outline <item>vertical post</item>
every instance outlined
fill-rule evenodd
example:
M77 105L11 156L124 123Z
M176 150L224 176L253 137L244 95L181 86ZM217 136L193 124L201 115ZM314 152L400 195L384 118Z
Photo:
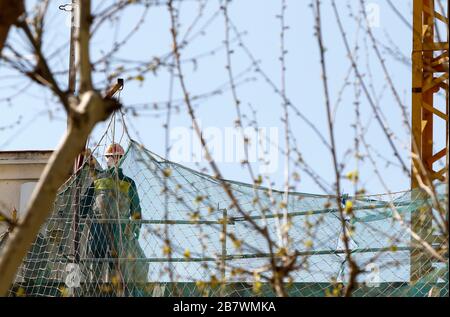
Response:
M224 296L223 292L224 292L226 285L226 267L227 247L227 243L226 245L227 239L227 222L228 224L227 210L225 207L223 210L222 216L223 214L222 223L222 243L221 264L221 270L222 290L222 296Z
M71 0L71 27L70 31L69 58L69 68L68 91L70 95L75 95L76 85L76 44L75 42L78 35L78 28L79 22L77 19L79 18L78 9L78 5L77 0ZM73 222L74 238L74 247L75 263L79 263L79 215L78 211L79 207L80 191L80 182L78 178L75 184L76 184L74 202ZM79 154L74 163L73 174L77 177L76 173L81 166L84 159L83 154ZM67 121L69 124L69 113Z
M72 0L71 9L71 28L70 32L69 55L69 71L68 90L69 94L74 94L76 86L76 69L75 65L76 57L76 48L75 41L77 36L78 24L78 20L77 22L78 15L76 10L78 10L77 5L77 0Z
M76 41L78 34L79 17L78 4L78 0L72 0L70 7L71 16L70 29L69 56L68 90L69 95L74 96L76 89ZM77 172L83 163L84 157L81 153L76 159L73 166L73 173L77 178L75 185L73 202L73 216L72 229L74 233L73 244L74 260L74 264L79 265L80 260L79 247L80 236L79 227L79 211L80 189L80 180L78 177ZM70 113L67 114L67 128L69 128L70 117Z

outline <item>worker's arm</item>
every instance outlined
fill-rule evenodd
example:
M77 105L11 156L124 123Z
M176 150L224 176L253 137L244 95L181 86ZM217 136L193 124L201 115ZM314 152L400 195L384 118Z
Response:
M130 216L132 220L140 220L142 217L141 209L140 205L140 201L136 185L134 181L130 179L130 183L131 185L129 189L130 209ZM132 223L132 228L134 235L136 239L139 237L140 230L142 225L141 223Z

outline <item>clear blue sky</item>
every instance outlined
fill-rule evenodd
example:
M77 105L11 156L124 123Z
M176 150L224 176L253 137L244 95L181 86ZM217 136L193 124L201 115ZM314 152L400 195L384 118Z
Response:
M289 27L286 33L286 92L293 104L328 138L326 116L317 42L314 36L314 21L310 1L287 0L286 23ZM27 81L10 75L14 75L0 63L0 105L2 112L0 128L21 121L12 128L0 130L0 150L53 149L58 143L66 127L64 113L49 92L39 87L33 86L10 103L2 99L16 91L13 85L25 86ZM279 88L281 82L280 61L280 21L276 17L281 11L281 0L240 0L230 3L230 18L244 34L242 39L256 58L261 61L261 68ZM360 67L368 79L368 64L373 78L374 90L380 97L380 106L391 128L398 137L396 141L408 166L409 136L403 127L399 109L388 88L380 66L373 53L369 39L362 30L358 34L354 19L349 16L349 8L355 13L360 10L359 1L337 0L351 44L358 35ZM171 40L169 31L170 19L165 5L149 9L145 22L115 57L129 60L150 60L155 56L161 56L171 50ZM278 127L280 146L284 148L281 100L261 76L254 72L247 72L241 79L252 79L237 88L244 113L251 114L249 104L256 109L259 127ZM333 107L350 66L329 0L323 1L322 16L331 98ZM226 57L223 48L214 54L198 59L197 65L191 62L184 65L187 86L193 95L209 92L227 82ZM372 29L376 37L387 47L398 50L406 57L410 57L412 37L411 31L395 14L385 0L366 1L379 7L379 26ZM331 156L311 129L298 117L291 112L291 125L305 160L322 177L331 183L333 172ZM170 79L167 69L162 69L155 75L147 74L144 81L127 81L120 99L125 106L143 103L151 105L168 99ZM230 90L221 95L195 102L196 110L204 128L215 127L224 134L227 127L234 127L235 109ZM52 1L48 22L50 32L45 39L44 52L48 55L60 47L64 47L51 62L55 70L66 70L68 62L67 46L69 31L66 21L69 14L56 9L66 1ZM131 135L155 153L164 155L165 147L164 115L159 118L148 116L156 111L138 111L138 116L127 115ZM133 29L143 12L142 6L132 6L121 17L120 26L107 22L92 41L92 56L95 61L103 51L109 51L115 38L122 39ZM336 114L336 136L340 161L349 148L353 148L354 92L351 84L345 91ZM197 37L182 54L183 59L206 53L224 43L224 19L221 12L205 30L205 35ZM366 98L361 95L361 118L368 130L366 139L379 154L391 160L396 160L374 117ZM409 66L386 54L387 64L396 86L405 104L409 107L411 78ZM386 167L386 163L382 158L375 156L392 191L403 190L409 188L409 180L397 166ZM376 178L370 163L366 160L360 168L360 176L363 184L370 193L386 192ZM226 178L247 182L251 179L238 162L223 162L218 158L220 167ZM198 13L198 1L187 1L181 5L182 35ZM235 75L248 68L251 62L241 48L233 42L233 67ZM202 18L190 34L195 34L219 8L219 1L209 0ZM184 104L180 104L180 114L174 113L171 127L190 127L190 122ZM302 181L296 190L303 192L320 193L321 191L309 177L302 173ZM270 175L279 189L283 185L283 158L280 153L278 168ZM411 1L393 1L407 20L411 21ZM92 140L97 140L105 130L105 124L100 124L95 130ZM182 96L177 82L174 87L174 100ZM353 160L348 158L346 172L356 168ZM352 184L344 181L344 191L352 192ZM9 42L24 43L16 34ZM179 163L199 169L194 163L182 161ZM58 79L65 85L67 81L64 75ZM96 81L104 80L104 76L96 75ZM369 53L365 47L364 40L368 43ZM350 78L352 85L355 79L353 74ZM113 61L112 65L119 65L119 61ZM100 1L93 1L96 8Z

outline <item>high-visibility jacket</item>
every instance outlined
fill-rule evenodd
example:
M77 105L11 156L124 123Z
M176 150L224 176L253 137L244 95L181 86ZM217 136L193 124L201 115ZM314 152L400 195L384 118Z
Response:
M145 281L148 273L148 266L146 262L136 262L129 259L141 258L145 258L145 254L140 246L138 241L141 224L131 223L125 223L113 222L117 219L132 219L137 220L141 219L141 211L139 198L135 182L130 178L124 175L122 169L114 167L104 171L99 171L93 181L82 198L80 206L80 217L87 217L88 215L94 219L90 229L91 238L90 243L90 247L94 257L99 258L104 258L108 257L126 259L124 263L120 265L122 273L126 280L131 281ZM107 222L96 222L95 219L100 219L107 220ZM112 262L109 267L113 267Z
M122 169L118 168L118 173L114 167L107 170L99 172L92 183L87 190L80 204L80 216L85 217L89 215L93 218L113 220L114 219L141 219L141 210L139 198L135 183L132 179L124 175ZM122 224L122 231L129 236L133 233L136 239L139 235L141 225L134 224L130 226ZM115 231L119 230L115 224ZM130 233L129 227L133 228Z

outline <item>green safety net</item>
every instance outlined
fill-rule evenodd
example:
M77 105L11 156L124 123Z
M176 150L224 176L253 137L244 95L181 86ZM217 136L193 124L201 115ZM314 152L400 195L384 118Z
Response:
M349 270L342 236L344 232L336 196L292 192L288 194L287 219L280 210L285 193L257 186L215 178L162 158L131 140L118 169L107 170L97 159L101 146L86 159L82 168L59 189L51 216L42 227L36 239L19 269L14 283L10 290L10 296L270 296L276 295L270 282L265 277L271 277L270 263L283 263L287 254L296 254L295 266L284 281L288 296L319 296L340 295L348 280ZM407 191L401 193L353 197L344 195L338 199L345 212L344 223L348 234L351 255L362 271L357 277L353 296L448 296L448 237L441 238L438 222L443 214L431 206L432 201L422 192ZM421 215L421 235L447 262L437 261L411 237L411 223ZM440 206L446 206L443 186L436 186ZM234 207L224 188L225 183L239 204L240 211ZM255 224L268 230L266 234L255 229ZM288 233L288 239L283 239L283 229Z

